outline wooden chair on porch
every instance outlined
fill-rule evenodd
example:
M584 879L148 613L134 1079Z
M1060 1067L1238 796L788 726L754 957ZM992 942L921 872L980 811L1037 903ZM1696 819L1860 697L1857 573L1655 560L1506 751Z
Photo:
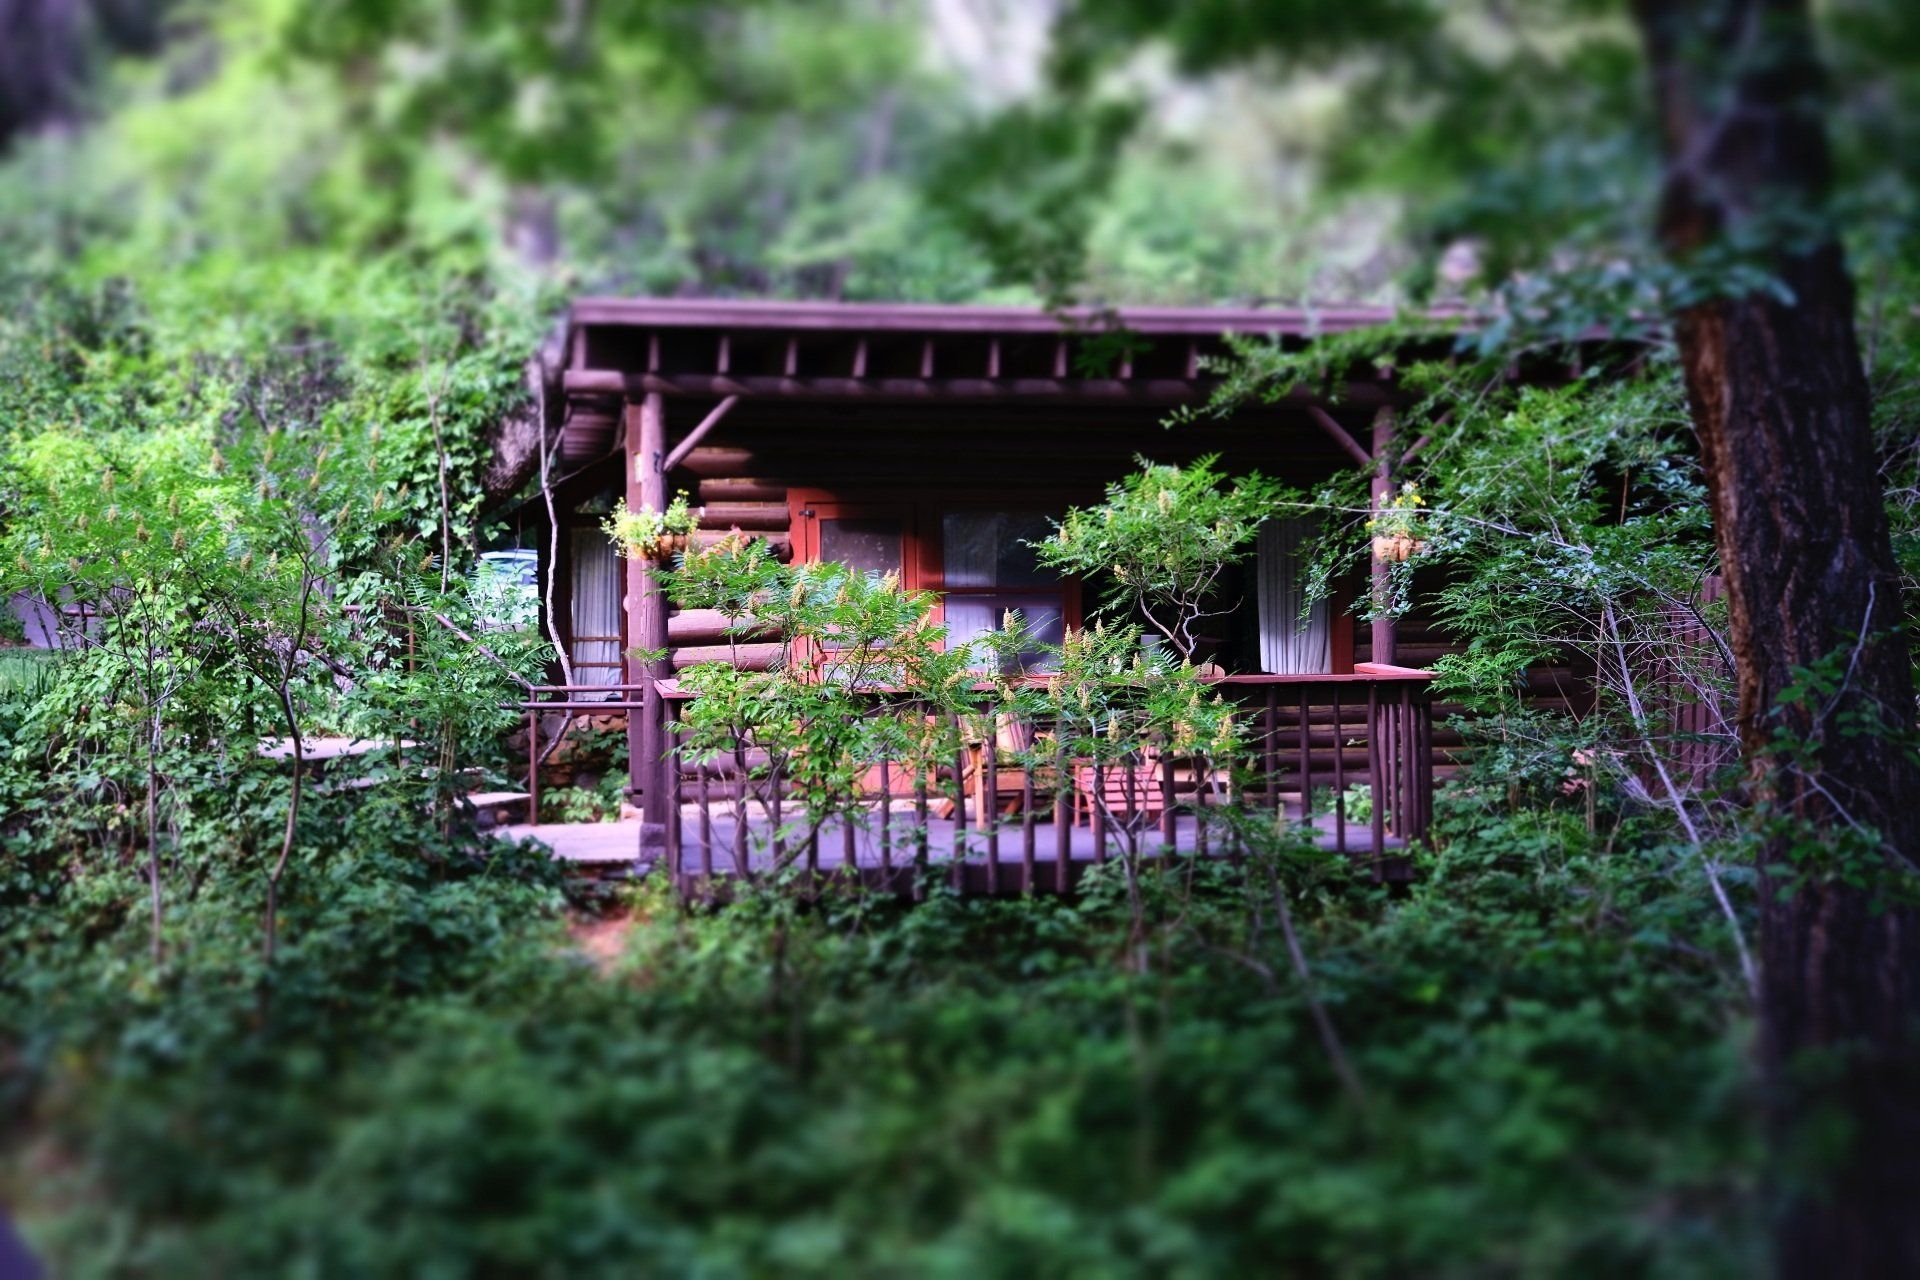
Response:
M994 818L1018 815L1024 802L1027 774L1020 758L1032 752L1036 738L1032 727L1009 716L995 716L991 739L983 717L969 719L960 790L967 795L976 828L983 829L989 825L989 772L991 768ZM1053 784L1051 768L1034 770L1035 792L1051 791ZM943 819L953 816L955 800L944 797L935 811Z
M1093 827L1097 803L1111 819L1124 822L1137 818L1150 823L1164 813L1167 799L1163 790L1161 762L1155 753L1145 752L1137 764L1108 764L1098 769L1089 761L1075 762L1073 794L1073 820L1076 826Z

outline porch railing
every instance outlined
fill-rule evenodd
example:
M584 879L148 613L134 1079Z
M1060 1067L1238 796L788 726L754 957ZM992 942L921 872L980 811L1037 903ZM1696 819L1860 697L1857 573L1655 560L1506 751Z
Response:
M869 759L845 792L811 813L765 756L693 760L669 726L675 796L664 815L664 859L684 886L794 866L811 875L852 872L871 884L905 890L943 872L960 892L1067 891L1085 870L1123 854L1232 854L1235 837L1216 821L1218 808L1230 805L1287 819L1330 852L1359 857L1380 880L1404 877L1406 848L1426 835L1432 812L1433 742L1427 671L1360 663L1352 675L1223 677L1214 683L1254 724L1252 759L1232 769L1139 742L1112 759L1074 759L1045 722L1018 723L1003 710L953 717L946 737L953 745L951 760ZM675 721L691 695L664 681L664 713Z
M525 714L528 745L527 780L529 822L536 824L540 821L540 772L544 757L540 721L542 716L559 716L561 725L547 741L547 749L556 748L576 718L618 712L631 716L642 712L645 684L573 684L528 686L526 700L508 706Z
M1360 858L1378 880L1404 877L1407 848L1425 837L1432 817L1434 748L1428 672L1379 664L1357 664L1352 675L1228 676L1213 682L1252 727L1251 749L1234 769L1138 743L1112 759L1073 758L1064 747L1048 749L1053 726L984 709L950 724L951 760L871 759L824 816L814 815L763 757L695 760L671 726L692 696L672 681L661 682L674 802L647 814L666 862L685 886L794 865L813 875L850 870L872 884L907 889L937 869L963 892L1067 891L1087 869L1119 856L1180 852L1206 856L1238 852L1214 811L1229 805L1287 820L1330 852ZM645 684L535 686L518 706L527 715L530 816L540 818L541 717L641 713Z

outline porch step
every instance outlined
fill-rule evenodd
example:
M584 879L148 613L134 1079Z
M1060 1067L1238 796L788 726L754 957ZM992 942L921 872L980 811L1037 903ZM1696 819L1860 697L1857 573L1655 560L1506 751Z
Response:
M469 794L466 799L477 808L488 808L525 802L531 799L530 793L523 791L495 791Z
M523 820L528 816L531 794L524 791L488 791L467 794L464 799L476 812L486 825L498 825L514 818Z
M492 829L488 834L506 840L532 839L546 846L554 859L579 870L604 874L618 869L639 870L641 858L640 842L642 823L636 818L616 822L580 823L505 824Z

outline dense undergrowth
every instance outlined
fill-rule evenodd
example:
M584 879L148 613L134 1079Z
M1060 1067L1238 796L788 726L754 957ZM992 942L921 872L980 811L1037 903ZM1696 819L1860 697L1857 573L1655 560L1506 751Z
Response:
M1149 879L1147 949L1128 951L1129 911L1117 875L1077 899L804 902L775 888L720 909L685 909L642 884L621 904L634 918L624 956L602 972L568 942L564 889L541 859L503 848L486 859L426 831L343 827L339 846L289 888L280 961L266 986L256 952L257 903L228 899L217 878L170 917L177 953L158 974L146 966L138 879L110 863L9 888L0 977L8 1130L4 1195L60 1275L724 1275L1749 1274L1756 1208L1740 982L1716 918L1649 818L1530 807L1513 812L1461 787L1444 804L1439 847L1400 896L1329 868L1283 873L1323 998L1367 1094L1364 1109L1341 1092L1267 914L1270 863Z
M85 126L19 142L0 170L0 533L0 588L137 600L122 647L60 673L38 660L0 662L0 1200L59 1276L871 1275L875 1276L1752 1275L1760 1264L1747 993L1727 917L1748 909L1739 826L1719 793L1653 794L1645 766L1671 745L1620 697L1643 675L1626 664L1582 724L1522 707L1528 667L1563 649L1682 652L1701 697L1724 697L1724 675L1632 614L1596 632L1597 605L1649 611L1655 589L1690 605L1714 561L1673 369L1655 346L1643 381L1535 391L1471 383L1463 368L1401 371L1448 429L1423 452L1418 533L1452 575L1440 603L1470 646L1447 664L1445 696L1481 712L1480 769L1449 788L1411 887L1395 894L1281 847L1272 859L1148 881L1138 918L1117 870L1078 899L804 902L775 885L722 909L687 909L649 887L587 903L532 852L482 842L446 810L463 768L496 759L510 677L428 619L463 614L473 553L539 524L488 517L481 489L496 426L528 404L521 366L567 296L596 290L1032 300L985 268L980 232L1016 231L1013 258L1045 277L1062 246L1032 232L1060 222L1093 298L1175 301L1273 293L1332 275L1349 301L1391 256L1363 218L1332 238L1364 242L1367 263L1316 262L1236 145L1190 164L1134 147L1096 208L1107 151L1067 154L1060 183L992 182L999 163L1061 159L1049 130L967 130L955 84L905 75L918 47L892 6L740 6L743 38L686 38L679 20L735 23L734 5L595 6L595 39L566 50L539 5L433 29L443 5L293 5L206 3L159 61L119 68ZM1867 310L1895 540L1911 582L1918 566L1909 255L1887 251ZM306 727L423 741L415 756L366 761L381 786L344 795L313 779L290 823L288 776L256 753L284 710ZM1341 1085L1273 916L1277 879L1365 1103ZM568 927L589 912L632 920L617 964L591 964ZM1315 497L1364 555L1366 503L1354 478ZM263 880L289 829L275 955L262 957ZM919 191L924 160L965 190L957 221ZM888 129L896 160L847 182ZM1299 353L1247 381L1279 395ZM153 923L147 867L162 867L164 917ZM406 648L367 620L414 619ZM1322 364L1379 352L1322 343Z

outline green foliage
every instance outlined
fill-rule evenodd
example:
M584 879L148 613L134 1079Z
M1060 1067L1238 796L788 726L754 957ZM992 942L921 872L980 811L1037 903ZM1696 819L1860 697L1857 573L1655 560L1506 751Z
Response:
M1183 468L1140 462L1140 469L1108 487L1106 501L1098 507L1072 509L1059 523L1054 537L1034 544L1040 563L1070 573L1105 575L1108 605L1138 612L1187 661L1195 657L1199 642L1195 626L1228 611L1214 589L1222 569L1249 554L1261 523L1275 513L1280 487L1255 473L1228 481L1211 455Z
M751 783L774 828L768 839L795 852L829 819L865 820L860 787L865 772L884 758L928 776L958 749L953 719L970 698L972 653L944 650L945 630L931 622L937 599L931 592L901 590L896 575L869 575L834 563L782 565L763 541L737 538L685 554L666 585L680 607L716 609L729 619L729 638L751 635L776 640L791 661L755 673L724 661L699 664L682 673L681 684L692 696L680 719L681 751L695 765L730 765L734 776ZM780 823L777 805L791 802L795 816Z
M1058 104L1021 105L960 133L946 144L942 162L926 180L939 215L984 250L999 282L1033 287L1049 305L1070 302L1087 271L1087 239L1104 191L1117 167L1118 143L1135 124L1139 110L1121 103L1104 103L1085 111L1061 110Z
M695 529L698 520L690 507L686 493L677 493L663 513L644 507L638 511L629 511L622 496L602 525L602 530L626 558L633 559L661 559L665 538L672 537L683 539Z
M44 940L33 971L7 970L5 1017L29 1048L19 1067L48 1084L34 1110L44 1173L24 1185L29 1234L63 1272L134 1267L155 1275L564 1269L578 1275L697 1271L835 1275L968 1272L1217 1275L1273 1272L1741 1275L1753 1270L1754 1141L1744 1123L1743 1026L1722 1013L1734 990L1725 946L1665 869L1656 834L1625 831L1605 849L1573 813L1504 812L1474 804L1441 812L1449 842L1400 901L1336 875L1293 889L1317 976L1374 1102L1365 1119L1342 1099L1291 982L1274 933L1255 922L1269 867L1205 867L1192 895L1155 876L1145 886L1157 965L1133 974L1111 962L1131 924L1112 876L1077 900L991 901L935 897L917 909L836 897L806 911L778 893L692 914L645 896L620 965L603 977L563 946L532 864L360 854L339 866L336 891L293 906L287 985L262 1024L243 975L245 948L211 902L193 908L202 948L170 987L121 995L110 949Z

